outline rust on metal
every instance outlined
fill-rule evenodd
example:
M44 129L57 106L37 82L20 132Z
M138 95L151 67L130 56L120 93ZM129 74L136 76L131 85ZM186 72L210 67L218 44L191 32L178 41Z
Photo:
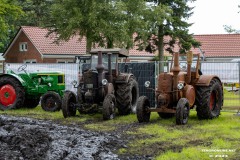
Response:
M191 85L186 85L184 88L183 97L187 98L189 102L190 107L194 105L195 101L195 96L196 98L195 92L195 88Z
M167 107L163 107L161 108L150 108L147 110L151 112L155 112L168 113L176 113L176 110L175 109L165 108Z

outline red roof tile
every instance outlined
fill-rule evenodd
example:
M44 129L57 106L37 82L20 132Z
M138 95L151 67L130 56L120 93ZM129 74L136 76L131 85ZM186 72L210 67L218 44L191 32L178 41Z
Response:
M84 36L80 42L79 40L79 36L72 37L69 41L65 42L60 42L60 44L53 43L56 37L57 36L53 34L48 37L46 37L48 30L43 28L26 26L22 26L22 30L29 38L38 50L43 54L86 54L86 40ZM202 46L200 47L203 52L205 52L205 57L240 57L240 34L211 34L209 35L194 35L195 39L201 42ZM155 56L155 54L144 51L137 50L138 46L134 46L133 48L129 50L129 56ZM200 53L199 47L191 50L196 53ZM165 41L169 39L168 37L165 37ZM178 48L177 46L175 50Z
M68 41L62 41L58 44L54 43L54 42L56 39L56 35L54 34L49 35L49 37L46 37L49 30L37 27L23 26L22 25L22 30L28 37L39 51L42 54L85 54L86 52L86 39L84 38L83 37L81 41L79 41L79 36L75 36L73 37Z
M212 34L210 35L194 35L194 38L198 41L200 41L202 46L200 46L201 49L204 53L205 51L205 57L240 57L240 34ZM198 49L192 49L193 51L198 53L201 51Z

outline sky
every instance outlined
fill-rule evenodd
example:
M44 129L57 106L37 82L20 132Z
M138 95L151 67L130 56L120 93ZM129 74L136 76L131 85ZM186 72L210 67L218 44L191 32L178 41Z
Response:
M188 22L193 23L194 23L189 29L189 33L192 33L196 35L201 34L227 34L227 33L224 29L223 25L230 25L235 29L240 30L240 12L239 14L240 8L238 8L238 5L240 5L240 0L196 0L196 1L190 4L190 6L196 6L193 10L193 15L189 18Z

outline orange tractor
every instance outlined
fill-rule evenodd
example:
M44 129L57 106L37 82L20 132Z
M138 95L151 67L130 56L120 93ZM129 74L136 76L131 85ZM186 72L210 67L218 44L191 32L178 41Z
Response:
M159 74L158 79L158 84L156 90L150 87L150 82L148 81L145 82L145 87L155 91L156 107L150 107L150 102L146 96L142 96L138 98L137 105L137 117L139 122L149 122L151 112L157 112L161 118L170 118L176 115L176 125L182 125L187 124L189 115L189 111L196 106L197 115L199 119L211 119L219 116L222 108L223 102L223 87L221 81L219 77L215 75L202 75L202 72L200 70L200 58L199 54L194 54L191 52L189 52L185 55L179 55L179 53L175 53L172 60L170 73L163 73ZM179 60L185 60L185 62L180 64Z

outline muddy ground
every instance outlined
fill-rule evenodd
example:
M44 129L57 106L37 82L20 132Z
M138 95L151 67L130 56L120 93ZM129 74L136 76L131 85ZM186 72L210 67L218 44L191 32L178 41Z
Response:
M62 160L60 159L69 160L83 160L94 159L98 160L103 159L105 160L110 159L152 159L150 158L133 155L129 155L121 156L117 155L117 148L127 147L124 138L121 137L121 135L114 134L110 134L98 132L94 132L81 129L71 126L65 126L48 121L38 120L29 118L8 116L6 115L0 115L0 159L13 160L17 159L22 160L28 159L35 160L33 159L40 160L44 159L51 160Z

